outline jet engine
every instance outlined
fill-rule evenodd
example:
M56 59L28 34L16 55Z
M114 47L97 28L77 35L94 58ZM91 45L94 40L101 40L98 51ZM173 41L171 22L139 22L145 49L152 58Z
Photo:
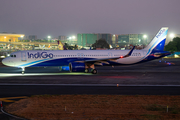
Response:
M69 63L69 68L70 72L85 72L85 63L71 62L73 63Z
M59 70L62 71L69 71L69 66L59 66Z

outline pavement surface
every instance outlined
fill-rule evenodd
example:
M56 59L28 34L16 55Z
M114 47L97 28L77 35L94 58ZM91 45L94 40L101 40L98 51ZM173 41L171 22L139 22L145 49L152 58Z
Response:
M140 64L124 66L117 66L113 67L111 66L96 67L98 74L94 75L90 73L78 73L60 72L58 67L38 67L26 68L25 74L21 74L21 68L16 68L4 66L0 63L0 101L3 101L3 104L6 105L15 101L23 98L27 96L35 95L48 94L100 94L135 95L180 95L180 59L160 59L157 60ZM1 113L0 114L0 120L3 116L3 119L10 119L9 117Z
M25 74L21 75L21 68L17 68L1 66L0 69L0 85L15 84L109 84L130 85L180 85L180 59L165 59L163 60L157 60L140 64L124 66L116 66L114 67L110 66L106 66L96 67L97 71L98 69L98 74L94 75L90 73L78 73L60 72L58 68L59 67L36 67L26 68L25 70Z

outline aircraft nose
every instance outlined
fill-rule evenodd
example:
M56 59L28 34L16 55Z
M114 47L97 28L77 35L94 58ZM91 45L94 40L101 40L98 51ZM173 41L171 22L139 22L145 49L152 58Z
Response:
M5 64L5 59L4 60L3 58L2 63Z
M7 59L5 57L2 61L3 64L6 65L7 65Z

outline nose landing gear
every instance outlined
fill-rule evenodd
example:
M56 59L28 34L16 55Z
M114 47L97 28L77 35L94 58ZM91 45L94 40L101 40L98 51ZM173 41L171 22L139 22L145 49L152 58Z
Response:
M22 75L24 75L25 69L26 68L22 67Z

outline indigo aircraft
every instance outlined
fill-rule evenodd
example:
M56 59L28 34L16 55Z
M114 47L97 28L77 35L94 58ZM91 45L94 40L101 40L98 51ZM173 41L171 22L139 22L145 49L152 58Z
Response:
M170 52L164 51L164 47L168 30L167 26L160 29L160 30L150 43L144 49L140 50L134 50L135 46L130 50L35 50L19 51L11 53L10 56L2 60L2 64L13 67L18 67L22 68L22 71L25 71L25 67L42 67L53 66L57 66L61 68L69 66L68 68L70 72L91 72L96 75L97 71L95 68L96 65L103 65L101 66L107 65L111 66L135 64L149 61L160 58L165 56L170 55Z

